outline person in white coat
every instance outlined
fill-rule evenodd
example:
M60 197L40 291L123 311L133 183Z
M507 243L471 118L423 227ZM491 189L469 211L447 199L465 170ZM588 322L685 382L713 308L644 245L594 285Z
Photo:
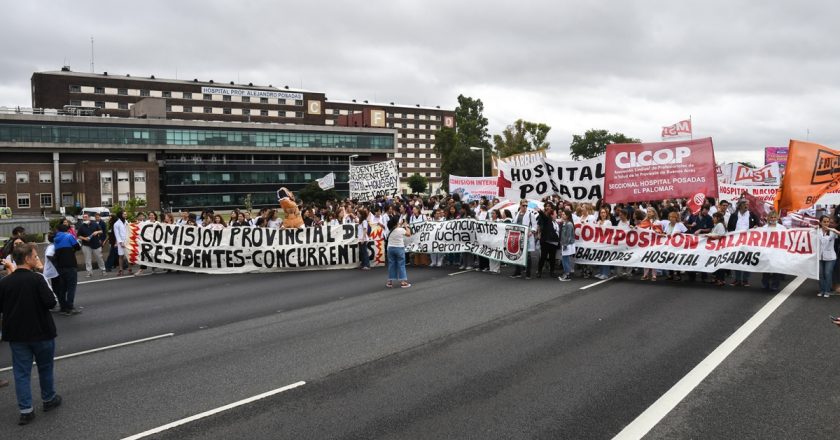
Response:
M127 227L124 210L117 213L117 220L114 225L114 233L117 249L119 261L119 270L117 276L122 276L124 265L128 266L128 274L132 273L131 267L127 263L125 248L127 240Z
M533 212L528 210L528 201L524 199L520 201L519 210L513 217L513 223L522 225L526 227L528 231L527 246L527 254L525 270L525 279L531 279L531 253L538 250L535 245L535 235L537 228L537 222L536 217ZM510 278L521 278L523 267L517 265L514 273Z

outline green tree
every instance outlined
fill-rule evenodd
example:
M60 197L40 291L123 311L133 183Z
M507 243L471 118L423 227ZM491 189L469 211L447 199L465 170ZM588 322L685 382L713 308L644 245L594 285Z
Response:
M455 110L455 128L442 127L435 136L435 149L441 158L442 187L448 190L448 175L476 176L480 175L482 168L480 151L469 150L473 147L484 149L485 168L490 170L490 161L492 146L489 141L488 120L483 115L484 106L481 100L459 95L458 100L459 105Z
M127 221L134 221L136 218L138 212L138 208L146 205L145 200L137 198L132 197L125 202L124 209L125 213L125 217Z
M526 121L519 119L510 125L503 131L501 135L493 135L494 153L499 157L506 157L521 153L550 148L550 144L545 141L548 133L552 128L546 124Z
M607 145L613 143L637 143L642 142L638 139L630 138L621 133L610 133L606 130L600 130L592 129L585 132L584 136L574 135L570 147L572 158L576 160L596 157L605 153Z
M423 193L426 191L428 184L428 179L420 174L415 173L408 179L407 184L411 189L413 194L418 194Z
M324 205L329 200L338 200L340 195L333 189L325 190L321 189L317 182L312 181L295 195L305 203L315 203L319 205Z

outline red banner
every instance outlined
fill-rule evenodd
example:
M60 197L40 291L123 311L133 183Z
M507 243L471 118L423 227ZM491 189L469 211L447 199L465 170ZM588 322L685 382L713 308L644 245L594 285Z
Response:
M670 126L662 127L662 132L661 136L663 139L671 137L686 136L692 135L692 129L691 120L687 119L676 123Z
M703 139L669 142L630 144L613 144L607 146L605 164L604 201L612 203L660 200L668 198L692 198L699 194L713 197L718 194L716 167L711 137Z

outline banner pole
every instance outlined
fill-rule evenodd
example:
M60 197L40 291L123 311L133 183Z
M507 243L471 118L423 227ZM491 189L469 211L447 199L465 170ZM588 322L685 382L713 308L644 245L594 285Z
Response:
M690 140L693 140L693 126L692 117L693 116L689 115L689 120L691 128L690 136Z

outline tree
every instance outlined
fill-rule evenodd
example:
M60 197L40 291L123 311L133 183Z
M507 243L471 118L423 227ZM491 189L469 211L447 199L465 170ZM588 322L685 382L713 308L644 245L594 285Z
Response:
M488 124L487 118L483 117L483 104L480 99L475 99L458 95L459 104L455 111L455 128L443 127L435 135L435 149L441 158L442 186L448 190L448 175L476 176L480 175L482 168L480 151L472 151L470 147L484 148L485 166L489 170L492 147L489 141Z
M550 144L545 141L548 133L552 128L546 124L531 122L519 119L510 125L499 135L493 135L494 151L497 156L502 158L521 153L540 150L549 148Z
M132 197L125 202L124 208L125 214L125 218L129 221L134 221L138 212L139 207L145 206L146 202L142 199Z
M329 200L338 200L340 195L333 189L325 190L321 189L319 185L316 181L312 181L295 195L305 203L315 203L319 205L324 205Z
M621 133L610 133L606 130L600 130L592 129L585 132L584 136L574 135L570 148L572 158L576 160L581 159L587 159L599 156L605 153L607 145L613 143L637 143L642 142L638 139L630 138Z
M414 194L424 193L428 185L428 179L420 174L414 173L408 180L408 185L411 189Z

